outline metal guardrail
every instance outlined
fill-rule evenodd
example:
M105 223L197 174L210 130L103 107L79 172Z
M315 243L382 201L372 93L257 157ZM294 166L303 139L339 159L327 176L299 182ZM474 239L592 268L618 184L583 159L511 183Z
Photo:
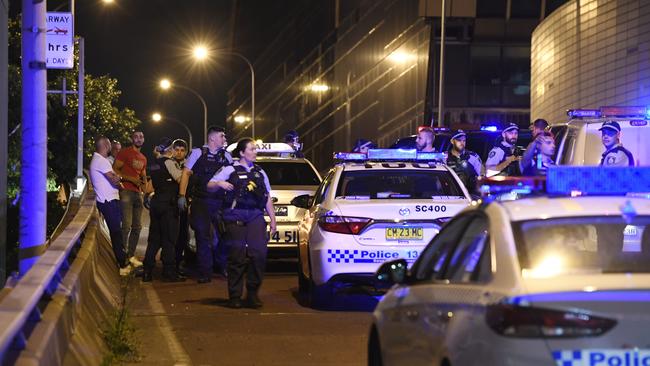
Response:
M88 192L80 199L80 207L74 218L63 232L55 239L27 273L22 277L5 297L0 300L0 364L5 364L7 353L13 349L20 350L25 348L30 333L41 318L42 312L49 300L59 287L65 275L71 264L71 254L76 253L75 249L79 247L83 235L96 210L94 195Z

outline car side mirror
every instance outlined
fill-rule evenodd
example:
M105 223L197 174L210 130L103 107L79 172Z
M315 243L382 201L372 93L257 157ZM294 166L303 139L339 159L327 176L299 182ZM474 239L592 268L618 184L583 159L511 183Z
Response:
M303 195L301 195L296 197L291 200L290 204L296 207L301 208L307 209L311 207L313 196L311 196L307 194Z
M407 272L408 264L405 259L397 259L382 264L377 271L375 275L375 278L378 282L388 286L395 284L401 284L406 282L407 276Z

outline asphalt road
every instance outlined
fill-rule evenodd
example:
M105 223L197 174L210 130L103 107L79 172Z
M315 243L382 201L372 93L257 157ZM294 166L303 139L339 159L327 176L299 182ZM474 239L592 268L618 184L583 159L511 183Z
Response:
M132 279L131 293L129 305L132 322L135 326L140 355L138 364L177 365L189 364L198 365L366 365L366 344L371 315L370 311L319 311L301 306L297 300L297 283L295 274L295 262L271 262L260 295L265 304L262 309L231 309L224 306L227 296L225 279L215 276L212 283L199 285L192 278L183 283L171 284L159 282L159 274L152 283L141 283L139 278ZM351 295L341 303L355 304L359 298L366 303L360 307L368 309L368 300L359 295Z

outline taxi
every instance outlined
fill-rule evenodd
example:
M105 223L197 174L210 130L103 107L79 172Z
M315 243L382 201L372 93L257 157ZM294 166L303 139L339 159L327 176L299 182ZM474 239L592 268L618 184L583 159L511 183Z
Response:
M256 144L258 154L256 163L266 172L272 189L270 193L274 206L277 225L277 230L273 235L269 235L268 254L269 258L276 258L295 257L297 253L297 247L299 239L298 224L305 210L291 205L290 202L294 197L305 194L310 195L314 194L321 182L321 176L310 161L304 158L298 158L293 155L294 150L290 145L283 143L267 143L258 140ZM232 143L226 148L230 153L237 145ZM269 222L268 215L266 221Z
M485 199L470 206L450 221L422 252L409 270L407 260L401 259L385 263L376 273L377 279L393 285L374 311L368 346L369 365L573 365L609 365L632 366L650 365L650 195L650 168L557 167L549 168L544 194L536 193L540 187L540 180L515 180L508 188L508 178L501 177L494 185L486 184L481 188L487 195Z
M455 173L444 164L445 155L437 153L418 153L414 150L386 149L371 149L366 153L336 153L335 158L338 162L329 172L314 195L304 195L295 198L291 203L306 210L299 227L299 291L305 303L315 307L326 307L334 303L337 293L356 286L372 286L373 274L384 261L402 257L411 262L415 261L424 247L439 231L442 225L471 202L470 196Z

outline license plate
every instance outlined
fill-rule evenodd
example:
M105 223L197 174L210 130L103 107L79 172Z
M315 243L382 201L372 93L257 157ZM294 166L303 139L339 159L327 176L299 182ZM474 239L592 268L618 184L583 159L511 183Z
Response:
M423 228L419 227L390 227L386 229L385 236L387 240L423 240Z
M269 235L269 243L284 244L297 244L299 240L298 232L289 230L277 230L271 237L269 232L267 235Z

